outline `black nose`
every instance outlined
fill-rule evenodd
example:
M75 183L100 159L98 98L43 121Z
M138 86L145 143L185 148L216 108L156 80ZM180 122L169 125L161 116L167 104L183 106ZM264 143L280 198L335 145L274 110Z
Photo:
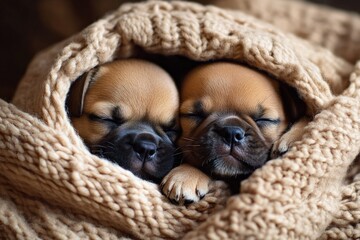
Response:
M238 143L244 138L245 134L244 130L240 127L234 126L223 126L225 127L218 128L217 127L216 132L224 139L227 144L236 144Z
M133 147L134 151L135 151L140 159L144 161L148 161L152 160L155 156L157 151L157 145L155 142L148 140L138 139L134 141Z

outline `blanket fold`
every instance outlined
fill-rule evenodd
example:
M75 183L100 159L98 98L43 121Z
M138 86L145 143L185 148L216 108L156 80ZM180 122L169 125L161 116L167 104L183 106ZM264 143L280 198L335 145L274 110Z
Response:
M12 103L0 102L0 218L0 231L7 239L37 239L90 238L113 239L121 237L148 239L180 238L189 239L248 239L352 239L360 238L360 171L359 162L354 160L360 149L360 62L354 65L353 57L338 56L329 49L321 47L240 11L232 11L186 2L149 1L135 4L126 4L88 27L74 36L38 54L31 63L18 88ZM160 192L157 185L141 180L128 171L90 153L71 125L65 109L65 99L71 83L85 72L98 65L120 58L136 57L139 48L148 54L158 54L167 56L180 55L192 61L205 61L219 59L230 59L235 62L245 63L265 72L296 88L314 119L305 129L303 138L283 157L270 161L241 184L241 193L229 198L229 191L223 182L213 182L210 193L202 200L187 207L172 205ZM351 15L348 20L354 21L355 16ZM319 13L326 10L318 8Z

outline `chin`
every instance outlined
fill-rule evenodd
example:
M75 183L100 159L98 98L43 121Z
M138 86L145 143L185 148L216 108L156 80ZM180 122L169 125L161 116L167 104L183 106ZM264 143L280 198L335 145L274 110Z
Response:
M144 180L156 183L160 183L163 177L174 167L175 163L175 159L173 156L174 149L171 145L169 148L165 149L167 154L158 153L162 155L155 158L150 161L144 161L138 158L131 149L126 148L128 147L120 146L114 150L111 144L109 145L101 145L101 149L97 148L91 152L116 164L125 169L130 171L136 176Z
M213 160L209 161L203 165L205 170L209 175L219 179L228 178L234 178L246 175L248 175L256 169L256 168L237 158L229 154L229 155L226 156L222 155L222 157L214 157Z

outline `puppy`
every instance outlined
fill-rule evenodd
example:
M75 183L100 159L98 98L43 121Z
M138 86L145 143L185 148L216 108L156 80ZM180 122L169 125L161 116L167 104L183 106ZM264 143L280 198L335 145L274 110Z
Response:
M240 181L247 177L256 169L262 166L269 158L272 148L292 122L296 121L303 113L294 98L295 94L278 82L259 72L235 63L219 62L201 66L190 72L185 79L181 88L180 99L180 123L182 130L179 145L183 152L185 163L174 169L164 178L161 185L163 193L172 200L181 204L197 201L207 193L210 177L228 182L233 192L239 191ZM300 137L300 131L292 135L287 135L283 141L288 143ZM275 149L273 155L282 154L288 150L286 144L278 144L282 149Z
M174 142L178 132L177 121L179 102L178 92L172 79L161 67L143 60L129 59L127 60L119 60L102 65L90 71L72 85L67 101L69 114L74 127L92 153L109 160L132 172L139 177L157 183L173 168L175 162L174 153L175 149Z

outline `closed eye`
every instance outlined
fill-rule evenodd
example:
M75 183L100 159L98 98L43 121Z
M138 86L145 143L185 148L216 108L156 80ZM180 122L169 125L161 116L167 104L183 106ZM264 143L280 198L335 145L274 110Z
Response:
M180 115L181 117L192 118L202 118L204 114L196 113L181 113Z
M262 127L270 125L276 125L280 123L280 119L278 118L279 119L263 118L256 118L258 119L254 119L254 120L259 127Z
M183 109L183 112L180 113L180 117L194 120L198 122L206 118L207 116L205 109L204 111L204 106L201 100L197 100L199 101L195 101L189 108Z
M119 125L120 125L124 122L120 119L114 119L106 116L102 116L94 114L88 114L88 118L92 121L107 123Z
M180 117L185 118L194 119L192 120L198 121L202 120L207 117L206 116L204 113L180 113Z

